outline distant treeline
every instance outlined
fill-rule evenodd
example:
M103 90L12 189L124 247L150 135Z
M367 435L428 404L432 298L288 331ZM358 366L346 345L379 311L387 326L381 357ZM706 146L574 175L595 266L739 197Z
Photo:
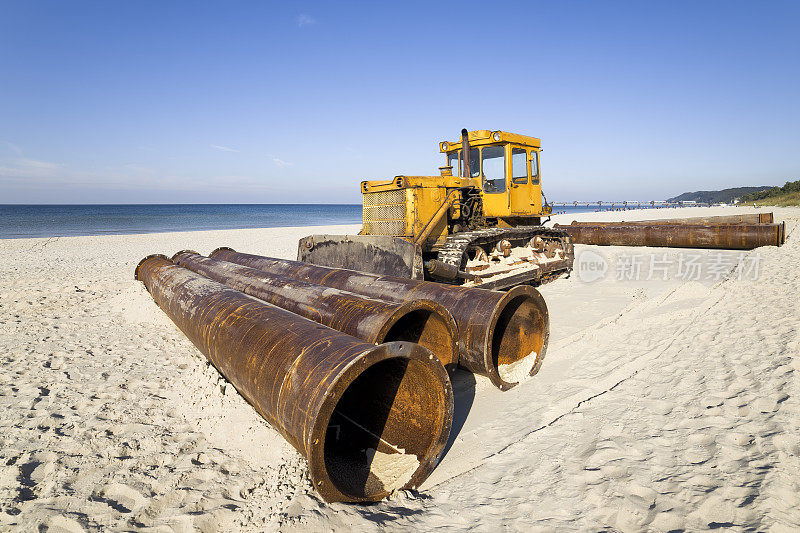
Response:
M669 202L694 201L700 203L707 203L711 204L718 203L731 203L737 198L741 198L745 195L769 189L772 187L766 185L758 187L744 187L732 188L715 191L698 191L685 193L667 200Z
M783 196L792 193L796 193L800 192L800 180L797 181L787 182L781 187L774 187L764 190L746 194L740 197L740 202L751 202Z

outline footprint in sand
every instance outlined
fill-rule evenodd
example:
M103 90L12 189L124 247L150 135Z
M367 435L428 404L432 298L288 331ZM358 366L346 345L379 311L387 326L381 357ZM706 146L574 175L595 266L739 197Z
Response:
M695 512L690 517L704 527L713 528L729 528L736 525L736 508L730 500L717 496L711 496L703 502Z
M102 488L95 496L95 499L105 502L111 507L121 513L129 513L134 512L143 507L146 501L143 495L131 487L120 483L112 483Z
M740 433L733 433L726 435L725 440L730 443L736 446L743 447L749 446L754 442L754 438L752 434L738 432Z
M796 456L800 456L800 436L785 434L779 434L773 438L773 443L775 448L790 455Z
M635 483L630 485L626 488L625 495L626 499L638 507L645 509L652 509L655 505L656 497L658 493L653 489Z
M48 533L80 533L84 531L84 529L77 521L65 516L51 516L42 522L40 529L40 531L45 531Z
M663 416L668 414L672 411L674 407L674 403L666 400L651 400L646 404L650 412Z
M618 449L612 448L601 448L587 458L584 467L587 470L597 470L610 462L622 460L624 456Z
M650 527L653 532L659 533L663 533L681 531L685 530L685 525L684 520L678 513L672 512L666 512L657 514L650 524Z
M712 458L716 451L715 440L713 436L705 434L693 434L687 440L689 446L686 450L684 456L686 460L689 464L700 464L704 463Z
M752 405L753 409L757 412L766 414L775 412L779 409L780 403L788 397L787 395L773 395L766 397L758 398Z

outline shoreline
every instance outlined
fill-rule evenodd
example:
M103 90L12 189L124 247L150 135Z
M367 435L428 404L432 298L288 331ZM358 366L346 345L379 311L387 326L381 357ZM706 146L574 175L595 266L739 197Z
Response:
M800 292L800 246L793 231L800 220L800 208L702 208L681 208L681 217L773 210L777 221L787 220L787 243L780 248L764 247L744 255L761 258L758 279L660 279L616 280L614 267L605 278L586 283L574 275L541 287L551 315L551 340L540 374L505 393L463 371L453 375L457 404L448 452L418 493L401 492L376 505L324 504L309 484L305 462L216 371L156 305L132 272L145 255L193 249L205 254L222 245L246 252L295 259L298 238L313 233L357 233L361 224L9 239L0 239L0 365L0 529L35 530L41 526L74 531L112 529L287 531L326 530L512 529L531 530L652 530L729 528L786 531L800 527L800 359L800 312L792 296ZM577 246L575 254L598 253L613 266L624 257L647 254L677 263L685 249ZM640 210L554 215L551 222L675 217L674 209Z
M332 227L349 226L361 223L360 219L352 222L342 223L334 221L307 226L298 224L259 226L209 227L178 229L174 228L146 230L98 230L87 233L79 233L36 235L0 235L0 240L39 239L56 239L76 237L94 237L113 236L162 235L174 233L253 230L290 229L305 227ZM82 207L149 206L227 206L294 206L307 207L311 206L356 207L360 210L361 206L357 204L84 204L0 204L0 207ZM577 215L603 215L616 216L620 213L640 213L644 212L661 213L665 210L679 210L683 213L687 210L720 209L759 209L764 208L727 206L723 208L703 207L686 207L632 208L625 210L615 210L595 211L585 208L568 206L572 210L562 214L554 214L550 217L567 217Z
M214 232L241 232L250 231L283 230L289 231L302 230L306 230L310 231L316 228L350 228L356 225L361 226L361 222L346 224L336 224L314 225L306 226L302 225L281 226L234 228L194 229L132 233L109 233L78 235L27 236L21 237L0 237L0 241L39 240L67 239L121 237L168 236L175 234L204 234Z
M136 234L193 231L211 231L219 229L245 229L357 223L361 220L361 206L351 204L134 204L122 205L52 205L30 206L0 206L0 236L12 238L70 236L89 236L119 234Z

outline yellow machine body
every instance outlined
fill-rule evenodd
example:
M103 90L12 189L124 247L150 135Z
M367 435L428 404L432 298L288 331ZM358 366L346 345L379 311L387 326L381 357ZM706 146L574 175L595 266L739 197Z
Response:
M539 155L541 143L538 138L500 131L478 130L468 133L470 152L470 176L463 176L462 143L442 141L439 146L445 157L445 165L440 168L440 176L398 176L390 180L362 182L363 206L363 235L399 236L416 241L427 229L427 235L421 244L434 247L449 235L449 222L461 217L457 191L471 189L480 194L482 210L481 216L488 219L486 225L504 227L539 224L539 217L551 214L550 206L543 203ZM449 204L447 216L436 217L445 204Z
M363 197L363 226L359 235L312 235L301 240L298 247L298 260L319 265L414 279L422 279L494 289L502 289L523 283L539 285L571 272L575 255L567 232L543 226L541 217L551 214L551 209L542 195L539 155L541 144L538 138L499 131L482 130L472 131L462 130L460 142L439 142L439 148L445 159L438 176L399 176L383 181L363 181L360 186Z

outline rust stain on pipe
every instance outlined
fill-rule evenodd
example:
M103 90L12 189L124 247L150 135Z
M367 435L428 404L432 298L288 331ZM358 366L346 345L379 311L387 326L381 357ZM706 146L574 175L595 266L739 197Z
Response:
M759 213L717 216L644 220L612 222L573 221L570 225L579 226L598 226L621 225L680 225L684 224L693 225L716 225L739 224L772 224L774 221L773 212Z
M637 246L747 250L763 246L778 246L782 245L780 224L698 225L668 225L664 224L648 225L643 224L633 225L612 224L608 225L556 225L554 226L566 231L576 244L608 245L617 246Z
M535 352L529 374L533 375L539 370L546 352L549 335L549 315L545 301L535 288L525 285L517 286L506 292L501 292L422 281L319 266L302 262L238 253L229 248L219 248L210 254L213 258L362 295L397 302L427 299L435 301L447 308L455 319L458 329L459 365L474 373L488 377L494 385L505 391L517 383L504 380L499 371L500 366L516 363Z
M377 501L387 496L393 488L415 488L430 474L444 449L452 422L453 394L447 373L431 352L411 342L393 342L375 346L266 303L176 265L163 256L149 256L136 267L136 279L141 280L161 308L211 362L274 428L308 460L312 483L326 501ZM398 459L411 469L394 477L380 466L387 453L396 466Z
M272 274L237 264L204 257L193 251L181 251L172 257L173 262L208 278L334 329L375 344L393 341L405 341L417 343L433 352L444 365L457 365L458 359L456 323L449 311L442 305L431 300L415 300L404 302L390 302L279 275Z

